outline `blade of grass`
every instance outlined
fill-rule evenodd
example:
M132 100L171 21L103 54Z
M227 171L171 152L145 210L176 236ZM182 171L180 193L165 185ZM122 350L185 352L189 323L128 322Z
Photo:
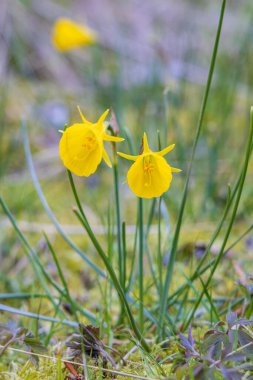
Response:
M249 319L250 319L251 316L253 312L253 300L252 297L245 313L246 318Z
M65 293L66 295L66 299L69 303L71 306L71 311L73 312L76 322L79 323L79 321L75 306L69 292L68 286L64 275L62 270L58 259L54 249L49 240L46 234L44 232L44 236L46 240L49 250L50 251L56 266L60 279L64 288Z
M186 291L183 297L182 302L179 303L179 307L175 320L176 323L180 321L181 319L182 321L182 314L184 310L185 312L185 305L189 298L190 284L193 285L193 284L194 283L190 282L189 286ZM175 301L174 306L176 303Z
M171 84L164 90L163 96L165 113L165 118L166 126L165 130L166 132L165 141L167 141L167 137L168 130L167 132L167 127L170 123L173 129L173 133L174 137L177 142L177 148L176 150L177 158L180 158L180 163L184 163L186 160L185 153L185 149L186 143L184 140L183 134L181 133L182 129L178 122L177 113L177 106L175 106L181 102L175 97L179 96L176 91Z
M245 303L245 297L242 297L232 302L226 307L219 312L220 317L221 316L226 314L230 311L234 309L232 308L239 306L237 305L243 304L244 301Z
M49 346L48 345L53 335L55 330L54 331L55 324L56 323L52 322L48 333L46 337L45 338L45 346ZM58 299L57 307L55 309L53 318L55 318L57 315L59 311L60 305L61 307L62 297L60 297L59 301ZM38 324L38 319L36 321Z
M48 298L50 297L46 294L32 293L3 293L1 294L0 295L0 300L21 299L21 300L25 299L38 298Z
M213 77L213 73L215 65L218 49L226 3L226 0L223 0L222 3L217 31L210 65L205 91L201 108L197 129L189 165L187 173L186 181L181 204L178 218L172 244L170 255L170 259L168 264L167 269L165 280L163 287L163 292L160 305L160 327L158 331L158 336L160 340L163 335L163 329L164 317L166 312L168 292L170 287L174 266L179 238L183 217L188 191L189 182L196 150L203 123L207 102Z
M210 309L211 319L210 317L211 324L213 323L213 319L212 315L213 313L216 319L216 323L220 319L216 308L213 302L212 297L209 293L207 288L201 277L199 278L203 288L205 294L210 305Z
M192 290L197 298L198 296L199 298L200 293L196 286L191 282L190 281L188 277L189 276L184 275L185 278L189 285L189 289L193 289ZM209 312L209 308L207 303L206 302L202 300L202 302L201 300L203 306L207 312ZM185 310L185 314L187 314L186 308Z
M55 251L47 235L44 232L44 236L46 240L49 249L55 262L60 279L64 288L64 293L62 294L65 298L67 302L71 305L71 312L72 310L75 317L77 323L79 323L79 319L77 314L77 310L92 323L96 326L96 316L92 313L89 311L85 309L80 305L74 301L70 294L68 285L62 270L58 259Z
M69 326L71 327L78 328L78 324L76 322L67 320L62 320L55 318L42 315L34 313L28 312L23 311L16 308L10 307L6 305L0 304L0 311L9 313L22 316L24 317L33 318L43 321L49 322L52 323L56 323Z
M145 250L149 265L150 269L150 274L151 272L153 282L156 288L156 289L158 296L160 296L159 289L159 284L156 275L155 267L153 261L149 247L148 243L149 242L145 241Z

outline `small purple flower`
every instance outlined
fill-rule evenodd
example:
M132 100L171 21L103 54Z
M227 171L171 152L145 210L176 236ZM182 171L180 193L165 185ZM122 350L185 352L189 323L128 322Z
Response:
M245 242L246 247L248 250L252 250L253 248L253 237L251 236L247 238Z

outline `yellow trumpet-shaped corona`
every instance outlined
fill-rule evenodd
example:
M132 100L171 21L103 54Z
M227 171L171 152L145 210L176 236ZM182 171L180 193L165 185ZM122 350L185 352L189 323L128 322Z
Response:
M82 46L91 45L97 42L98 38L96 33L84 24L80 24L73 21L67 18L58 18L54 24L52 34L52 42L54 46L58 51L62 52L66 51Z
M134 161L127 174L127 181L131 190L132 190L134 194L141 198L152 198L160 196L169 189L172 178L172 172L180 172L181 170L170 166L163 157L165 155L173 149L175 145L173 144L162 150L154 153L149 147L146 133L144 133L143 140L143 151L140 155L136 156L129 155L119 152L118 155L129 160Z
M59 153L65 167L78 176L85 176L87 177L94 173L103 159L110 168L112 166L108 155L104 147L104 141L119 142L123 141L125 139L118 137L106 134L106 126L104 122L107 115L108 115L109 109L105 111L96 123L92 123L86 120L79 107L78 109L82 119L82 123L76 123L69 127L63 132L59 145Z

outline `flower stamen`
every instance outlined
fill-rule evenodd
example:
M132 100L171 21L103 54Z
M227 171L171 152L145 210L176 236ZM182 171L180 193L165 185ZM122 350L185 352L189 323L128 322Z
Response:
M151 186L152 180L152 173L154 170L155 169L154 166L151 161L152 161L151 155L143 158L143 162L144 178L144 186L146 187Z
M85 137L84 139L84 143L81 145L84 149L88 151L88 153L89 153L95 149L97 144L95 138L93 137Z

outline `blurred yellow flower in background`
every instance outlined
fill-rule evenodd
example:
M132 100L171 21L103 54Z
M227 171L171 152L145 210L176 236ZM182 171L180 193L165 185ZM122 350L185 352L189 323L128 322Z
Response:
M58 51L62 52L67 51L73 49L77 47L95 44L98 40L96 32L87 27L85 24L80 24L73 21L67 18L58 18L54 24L52 34L52 42L54 46Z
M118 137L106 134L106 129L107 127L104 122L107 115L108 115L109 109L105 111L96 123L92 123L85 119L79 107L78 107L83 123L76 123L69 127L63 132L59 145L59 153L65 167L78 176L89 176L94 173L103 159L110 168L112 166L111 162L103 144L104 141L119 142L123 141L125 139Z
M127 174L127 181L131 190L132 190L135 195L141 198L151 198L160 196L169 189L172 178L172 172L180 172L181 170L170 166L163 157L165 155L173 149L175 145L173 144L162 150L154 153L149 147L148 140L145 132L144 134L143 139L143 151L140 155L136 156L129 155L119 152L118 155L129 160L135 161L133 165L130 168Z

